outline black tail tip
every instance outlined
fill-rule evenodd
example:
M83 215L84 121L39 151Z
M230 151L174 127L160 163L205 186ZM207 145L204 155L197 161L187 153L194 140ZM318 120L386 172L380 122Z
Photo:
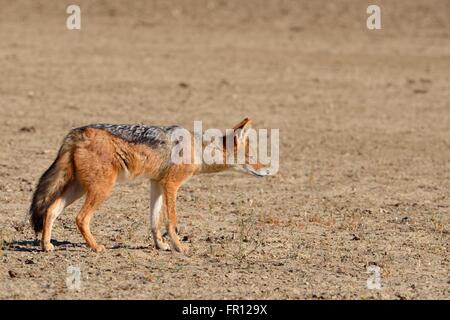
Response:
M30 222L33 229L36 234L42 232L43 228L43 215L36 214L33 212L31 212L30 217Z

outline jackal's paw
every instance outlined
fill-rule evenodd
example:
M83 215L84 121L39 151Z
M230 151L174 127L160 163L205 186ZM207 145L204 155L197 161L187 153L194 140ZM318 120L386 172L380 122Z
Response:
M98 246L91 248L97 253L105 251L105 246L103 245L96 245Z
M42 243L42 245L41 246L43 251L45 252L49 252L54 250L54 245L50 243Z
M169 251L171 250L169 244L163 241L158 240L155 245L157 249L158 249L165 251Z
M189 247L187 245L179 243L177 244L175 244L174 242L173 247L175 250L175 251L186 254L189 252Z

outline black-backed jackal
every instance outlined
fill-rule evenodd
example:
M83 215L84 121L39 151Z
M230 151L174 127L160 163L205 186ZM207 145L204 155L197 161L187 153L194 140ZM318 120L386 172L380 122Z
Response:
M30 219L35 233L42 232L41 246L44 251L50 251L54 249L50 241L53 223L66 207L84 195L86 200L76 218L76 223L88 246L98 253L106 248L97 243L90 231L90 221L94 213L110 194L117 179L122 178L146 177L151 181L150 204L150 212L151 230L156 248L167 250L173 249L180 252L185 252L187 248L181 243L176 232L176 198L179 187L190 177L199 173L218 172L234 167L238 167L250 173L261 176L269 173L260 163L250 164L248 160L243 164L210 164L176 164L171 161L171 152L174 143L171 138L172 133L178 126L163 127L136 125L112 125L96 124L73 129L65 138L55 160L40 178L32 199L30 210ZM226 158L226 139L233 139L233 147L235 154L243 147L246 160L249 156L248 148L245 147L245 132L250 127L251 121L247 118L233 128L241 134L223 135L223 154ZM161 214L163 203L166 210L166 227L171 242L171 246L163 240L160 227L164 220Z

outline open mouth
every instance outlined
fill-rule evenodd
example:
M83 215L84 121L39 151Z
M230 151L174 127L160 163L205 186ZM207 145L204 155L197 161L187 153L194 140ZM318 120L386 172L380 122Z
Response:
M267 171L263 171L263 173L260 173L260 172L249 169L247 169L247 173L248 172L257 177L263 177L268 175L268 172Z
M260 174L252 171L250 171L254 176L259 177L264 177L265 175L264 174Z

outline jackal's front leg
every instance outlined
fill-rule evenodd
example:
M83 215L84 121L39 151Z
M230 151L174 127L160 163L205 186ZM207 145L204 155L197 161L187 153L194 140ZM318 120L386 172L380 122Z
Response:
M164 200L167 212L167 222L166 220L167 231L169 235L173 249L177 250L175 251L186 253L188 250L187 246L182 244L181 243L177 234L176 229L177 218L176 217L176 201L178 185L166 184L163 187L164 196Z
M166 250L170 250L170 246L163 240L161 233L161 227L164 215L160 213L162 213L163 196L163 191L159 183L155 181L151 181L150 210L150 219L152 236L156 247L158 249Z

